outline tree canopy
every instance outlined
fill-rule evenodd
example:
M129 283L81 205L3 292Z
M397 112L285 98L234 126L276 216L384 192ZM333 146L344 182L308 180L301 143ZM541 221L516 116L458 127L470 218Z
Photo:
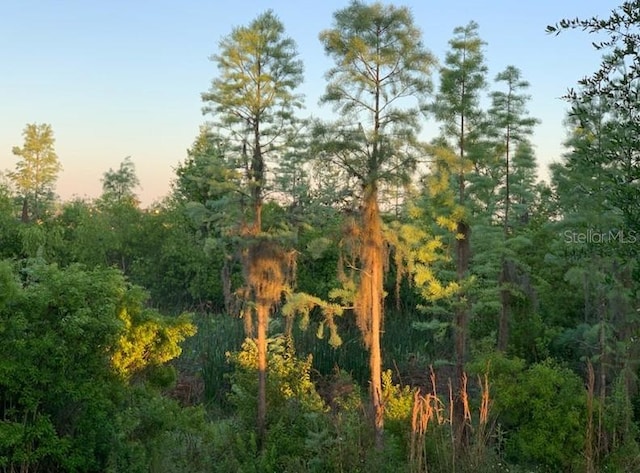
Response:
M55 140L51 124L28 124L23 131L24 143L22 147L15 146L12 150L13 154L19 158L14 171L9 173L9 177L22 197L23 201L22 219L26 220L30 218L38 219L43 213L46 201L51 199L55 182L62 167L55 151Z

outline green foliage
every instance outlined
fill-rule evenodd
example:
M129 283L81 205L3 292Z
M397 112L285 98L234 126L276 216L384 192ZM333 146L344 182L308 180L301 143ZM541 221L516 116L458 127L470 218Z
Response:
M345 254L349 271L340 270L342 289L333 293L344 302L353 302L356 322L370 355L370 388L377 447L381 450L383 437L384 409L381 380L382 360L380 334L383 318L385 257L383 248L385 243L380 208L381 197L386 185L397 190L400 185L408 182L422 151L417 139L420 124L418 118L425 108L425 99L431 88L430 73L435 60L422 43L421 34L409 9L377 2L369 5L354 0L347 7L335 12L333 26L319 34L325 51L334 60L334 66L327 73L328 84L321 101L332 106L342 117L331 125L318 124L314 131L319 157L331 161L357 183L361 193L356 195L360 202L359 220L346 221Z
M504 453L507 459L522 464L543 465L553 471L575 468L581 463L586 431L586 391L580 378L573 372L550 360L525 367L524 360L507 358L499 354L494 354L476 362L472 371L480 372L488 368L494 412L501 427L505 432Z
M425 107L425 99L431 88L430 75L435 59L422 43L420 31L415 24L409 9L377 2L369 5L353 0L349 6L334 13L334 26L319 35L326 52L334 60L335 66L327 72L328 83L322 102L333 106L343 119L331 126L319 125L314 133L322 143L323 157L331 160L364 187L405 181L415 164L417 151L416 134L420 126L418 118Z
M486 87L487 68L484 58L484 47L486 43L479 37L479 27L477 23L471 22L464 27L454 28L454 37L449 41L450 49L446 54L444 66L440 70L440 87L431 108L441 125L441 137L431 145L430 154L434 156L432 171L426 180L428 193L437 207L437 214L433 217L438 219L438 224L453 232L457 231L457 222L470 219L469 206L466 196L470 180L478 179L478 170L483 169L491 154L481 149L481 142L486 139L486 127L484 121L484 114L480 106L481 93Z
M633 376L623 370L613 384L612 391L604 408L604 426L609 442L609 454L605 457L603 465L613 471L630 472L637 470L640 466L640 433L638 424L633 411L632 401L629 395L628 376Z
M62 264L79 263L92 267L115 267L128 274L141 252L141 247L145 242L142 231L143 211L137 207L135 201L123 198L122 200L99 200L95 202L73 201L64 205L61 213L52 223L52 227L62 232L65 245L60 245L56 255L50 256Z
M0 259L11 258L18 256L20 252L19 221L16 217L16 208L13 196L8 185L2 182L2 176L0 172Z
M296 408L304 412L320 412L324 409L322 401L315 391L315 387L310 378L311 362L311 356L304 360L296 358L289 340L285 337L277 337L270 340L268 347L268 360L267 397L271 410L268 417L275 420L287 410L292 407L290 403L294 403ZM243 416L247 415L245 421L250 425L256 417L250 413L255 407L255 402L257 391L257 349L255 343L248 338L243 344L242 351L230 356L230 361L236 368L232 377L232 402Z
M47 202L51 203L53 186L62 167L54 148L55 140L51 124L33 124L26 125L23 131L24 142L23 147L14 147L11 152L19 158L15 171L8 174L21 196L23 201L22 220L26 221L31 218L38 219L44 215Z
M239 351L245 338L242 319L224 314L196 314L194 320L198 329L196 335L185 341L183 353L178 361L178 367L187 372L200 372L204 385L204 403L211 412L220 411L227 414L230 410L228 397L231 388L229 379L233 368L228 362L227 354Z
M640 57L637 50L640 43L640 34L637 30L640 23L640 14L636 0L625 0L619 7L613 10L608 18L593 17L585 19L564 19L554 25L547 26L547 33L560 34L563 30L578 29L591 33L604 33L608 35L607 40L592 42L592 46L599 51L608 51L603 57L600 67L595 73L582 79L578 83L588 95L613 95L629 86L635 86L638 76ZM579 95L571 88L567 95L567 99L574 100ZM620 64L629 64L628 68L621 68Z
M566 93L571 107L566 156L552 167L552 184L536 184L535 154L529 139L536 120L527 115L527 84L513 65L496 76L497 90L482 98L486 85L485 45L475 22L456 28L443 61L435 101L427 103L435 60L422 43L421 34L408 8L355 0L338 10L320 39L333 63L322 100L341 115L334 123L307 122L295 116L301 105L302 62L276 14L269 10L223 38L213 59L219 70L202 100L213 121L201 130L178 168L171 198L144 211L134 196L138 181L130 158L104 173L101 199L68 201L53 209L53 188L60 168L50 124L25 126L23 146L12 149L19 162L0 186L0 470L67 472L414 472L426 465L429 472L640 471L638 405L640 272L637 233L640 227L639 140L640 2L626 0L607 18L563 20L548 32L577 28L605 36L593 46L606 54L599 69ZM416 389L430 385L429 364L450 376L455 355L460 374L465 360L474 375L489 372L491 410L484 423L475 420L479 399L473 375L469 379L468 399L473 419L462 419L467 435L458 438L456 420L438 416L419 443L426 464L408 465L416 434L411 425ZM249 272L257 260L276 269L285 255L291 263L259 326L288 334L270 339L266 380L266 434L256 433L258 348L242 334L253 322L258 292L270 271ZM418 139L422 112L434 113L442 135L427 146ZM342 311L374 307L381 326L340 316ZM426 157L433 163L416 190L414 170ZM198 311L196 328L188 316L164 317L156 308L173 312ZM373 332L380 334L380 356L367 359ZM244 313L248 318L210 316L212 312ZM204 406L183 407L201 400L200 381L204 382ZM385 427L371 423L384 410ZM449 386L435 381L440 397ZM445 413L447 400L437 400L435 405ZM585 391L584 361L590 362Z
M139 209L132 200L125 199L121 201L111 200L86 201L76 200L64 203L55 219L36 225L23 225L16 228L21 238L22 254L31 257L41 256L62 266L79 263L92 267L116 267L124 271L131 281L144 287L150 294L153 305L172 312L180 312L186 308L205 307L221 309L224 304L220 276L222 261L219 251L205 252L202 235L198 234L183 205L170 201L146 210Z
M114 345L120 326L115 316L114 302L122 281L113 272L86 273L76 266L64 272L55 267L36 264L25 267L21 274L22 284L7 264L3 265L4 283L10 282L7 290L14 295L0 311L3 333L0 393L3 401L3 418L21 435L2 449L1 455L6 465L33 467L39 464L50 465L52 471L59 469L87 471L104 453L101 449L112 431L109 425L99 426L113 407L113 400L119 389L119 384L114 382L107 351L97 348Z
M205 127L201 127L200 131L193 144L187 152L188 156L186 160L178 165L176 169L176 180L173 185L174 197L185 203L198 203L205 206L210 206L222 200L228 204L230 197L236 198L239 196L233 194L239 191L240 175L229 162L229 157L221 145L221 138L216 136L213 132Z
M505 91L497 90L491 93L491 100L492 104L489 110L489 118L492 128L491 133L495 142L496 152L501 164L499 178L502 185L499 192L501 203L501 215L505 231L505 236L509 236L512 232L511 227L522 225L522 221L514 223L510 212L513 205L519 202L522 206L524 200L533 188L533 179L530 175L528 181L522 181L526 175L527 169L531 174L531 168L535 168L535 159L529 144L529 154L526 153L527 140L532 136L534 126L540 121L528 116L527 103L531 97L525 93L529 86L528 82L521 77L521 71L513 66L508 66L494 78L497 83L504 83ZM519 181L518 193L514 195L512 187L515 176ZM529 188L523 188L522 184L528 184ZM518 161L514 160L517 153ZM519 217L523 217L522 212Z
M246 340L242 351L229 356L235 368L231 377L233 384L232 401L237 409L237 417L215 422L212 427L216 432L212 454L216 460L213 471L282 472L380 472L403 471L405 460L400 438L389 431L385 448L373 454L374 436L370 425L361 414L365 408L358 386L343 371L326 378L325 394L330 400L330 408L322 401L310 379L310 358L305 359L296 358L285 337L278 337L270 341L268 381L269 420L264 449L259 450L253 429L255 406L257 351L252 341ZM408 389L392 384L390 373L386 373L385 398L390 403L389 420L396 423L399 430L407 428L401 424L407 418L412 398Z
M270 9L261 14L247 26L237 27L219 43L219 53L210 58L218 65L219 75L212 82L210 90L202 95L205 105L204 112L213 114L213 132L208 135L216 137L213 144L209 137L205 155L212 157L217 154L218 169L209 167L204 170L214 170L213 179L209 184L214 192L220 184L237 184L241 194L233 196L238 202L245 218L242 222L249 226L257 225L260 232L261 208L265 191L272 184L267 174L267 167L279 160L279 153L289 148L295 135L297 120L293 112L302 106L301 97L294 92L303 80L303 66L298 57L295 42L285 35L284 25ZM193 163L197 164L203 154L198 151L199 147L193 155ZM201 136L207 131L201 129ZM196 175L187 179L201 177Z
M411 218L411 223L401 224L394 222L385 228L385 238L393 247L396 276L396 297L398 297L399 286L404 272L408 274L412 284L424 301L431 303L450 298L459 291L460 287L457 282L444 280L442 270L442 263L447 264L452 260L447 253L442 236L431 231L424 222L425 214L422 209L409 203Z
M124 471L135 473L172 473L185 472L202 473L214 471L214 465L219 461L210 454L214 449L216 438L219 434L208 420L204 408L200 407L182 408L174 401L163 397L143 387L138 387L131 390L115 415L115 422L118 427L104 471L110 473L118 473Z
M135 165L130 157L126 157L121 163L117 170L110 169L103 174L102 182L103 192L101 198L106 202L118 203L126 201L133 204L137 203L135 191L136 187L138 187L140 183L135 171Z
M398 440L400 448L404 457L408 456L409 437L411 426L411 419L415 389L405 385L394 384L391 370L386 370L382 376L383 397L385 405L385 429L390 438Z
M224 306L223 283L220 278L224 259L220 249L215 248L207 249L203 243L203 235L197 231L184 206L179 203L169 203L156 207L142 214L140 224L145 244L138 246L130 271L131 280L148 290L154 304L164 309L179 312L186 308L204 310L222 310Z
M181 351L180 343L197 332L186 313L176 318L169 318L163 317L155 311L141 308L142 303L147 297L142 290L133 288L127 295L127 300L119 309L118 317L124 325L124 333L120 336L112 356L112 364L117 373L127 379L150 367L156 367L163 364L180 355Z
M592 43L595 49L603 53L602 61L598 70L580 80L578 91L570 88L565 97L572 107L570 117L576 130L582 137L583 146L575 148L584 159L581 163L592 170L589 174L599 176L594 182L610 199L609 205L621 211L626 230L638 228L640 221L640 213L636 204L640 195L640 189L637 184L638 170L635 152L638 148L637 128L640 122L637 114L638 104L635 98L638 92L640 55L638 53L640 16L637 1L624 1L620 7L612 11L609 18L597 18L562 20L556 25L547 27L548 32L559 33L564 30L577 28L594 33L601 33L607 36L606 40Z
M482 113L479 105L480 93L486 86L487 67L484 58L484 48L487 44L478 36L479 25L473 21L462 27L456 27L453 32L454 36L449 42L450 49L446 54L444 64L440 71L441 80L439 90L432 108L436 118L442 123L442 131L443 135L455 141L455 137L462 136L462 141L454 145L467 146L466 139L470 145L479 138Z
M334 288L338 287L339 283L337 271L340 249L339 245L340 229L342 222L342 217L338 210L321 205L316 201L311 208L305 209L306 220L304 224L299 226L297 230L297 246L300 253L297 260L296 289L301 292L313 295L323 300L329 300L329 292Z
M291 39L284 36L284 26L271 9L256 18L247 27L235 27L231 34L223 39L220 44L220 53L212 57L220 69L220 77L213 80L211 90L203 95L203 100L209 104L207 111L213 112L224 126L246 125L245 120L256 120L274 124L274 128L268 130L277 136L280 129L277 124L283 118L285 123L290 120L292 110L300 106L299 97L292 92L302 81L302 63L297 58L295 42Z
M311 380L311 357L300 359L295 356L292 346L286 337L277 337L269 341L266 395L269 408L267 412L267 433L262 450L258 453L254 428L257 411L257 402L258 383L257 376L258 360L256 343L249 339L245 340L241 351L228 356L234 368L231 378L231 392L230 399L238 414L241 434L233 436L235 445L228 445L241 463L253 461L256 469L246 471L289 471L287 466L297 462L309 454L305 450L305 438L323 425L321 417L326 409Z
M323 339L325 325L329 328L330 334L328 342L333 348L337 348L342 344L342 340L338 332L337 325L334 318L343 314L343 309L340 305L333 303L328 303L317 297L298 292L289 296L286 303L282 309L282 315L291 319L296 315L300 315L300 326L304 331L308 328L310 321L310 312L314 309L318 308L323 314L323 320L319 323L317 331L317 337Z
M190 326L184 319L171 323L143 310L144 294L139 288L128 285L119 271L107 269L86 270L76 264L63 269L37 261L24 261L19 272L5 261L0 266L0 282L3 296L0 300L0 330L4 339L0 349L0 413L3 420L0 447L0 463L9 469L46 467L48 471L104 471L115 447L114 443L122 427L117 416L127 387L117 375L117 368L132 368L131 364L114 366L113 360L124 360L122 341L146 343L146 353L137 362L136 368L163 363L177 355L179 340L190 332ZM127 321L117 316L123 312L137 316ZM142 336L150 333L156 340L151 344Z

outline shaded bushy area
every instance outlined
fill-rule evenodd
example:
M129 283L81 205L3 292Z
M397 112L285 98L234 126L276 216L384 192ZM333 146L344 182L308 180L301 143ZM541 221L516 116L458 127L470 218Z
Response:
M0 332L2 336L0 364L0 465L7 471L93 472L104 471L147 471L146 466L170 444L177 461L185 462L189 457L186 441L180 436L195 435L204 442L206 431L202 409L183 410L175 402L160 396L159 390L171 383L175 374L163 364L180 354L180 344L185 337L193 334L196 328L184 317L169 319L144 306L146 295L140 288L128 284L120 272L109 269L87 270L76 264L62 269L38 260L24 260L17 264L6 261L0 262Z

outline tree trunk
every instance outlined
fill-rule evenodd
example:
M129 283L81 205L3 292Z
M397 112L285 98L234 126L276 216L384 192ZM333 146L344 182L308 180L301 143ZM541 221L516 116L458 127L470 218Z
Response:
M377 448L382 448L383 444L384 424L384 408L382 390L382 364L381 335L383 319L383 241L381 221L377 199L377 189L373 186L365 190L363 210L363 224L362 231L363 237L361 253L361 275L356 308L358 319L358 324L363 333L366 344L369 350L370 380L370 392L375 434L375 443Z
M455 335L456 369L458 381L456 388L460 388L462 377L464 373L464 365L466 354L466 345L468 317L468 311L465 299L465 294L461 291L458 295L455 318ZM463 237L456 239L456 270L457 282L462 286L465 277L468 271L469 261L469 242L470 226L464 222L459 221L457 225L457 234ZM462 164L465 159L465 116L462 112L460 120L459 159ZM462 171L458 174L458 193L459 205L465 206L465 177ZM462 92L464 95L464 82Z
M259 302L256 309L257 315L257 340L256 340L258 356L258 403L257 428L259 448L263 448L266 431L266 384L267 362L267 335L269 311L269 306Z
M21 216L21 220L24 224L29 222L29 218L28 201L27 197L25 196L23 200L22 211Z
M258 446L261 451L264 446L266 435L266 417L267 409L266 394L268 322L272 301L265 297L262 290L258 289L268 276L264 273L250 276L250 285L253 289L256 304L258 367L258 401L257 424ZM250 235L255 238L259 236L262 231L262 215L264 175L264 159L261 151L260 134L260 119L256 118L253 129L253 152L250 171L251 196L253 209L253 221L250 230ZM248 255L250 267L260 267L259 261L262 255L255 245Z
M251 196L254 209L252 234L255 236L259 235L262 230L262 220L263 188L265 181L265 175L264 171L265 165L260 140L260 123L257 119L254 125L253 150L253 154L251 164Z
M511 293L507 285L514 280L509 261L503 258L501 272L499 280L500 288L501 310L499 325L497 349L502 352L505 352L507 348L509 339L509 325L511 317Z
M599 396L598 419L598 450L599 454L605 452L608 447L605 430L604 419L604 409L606 405L606 386L607 382L606 367L607 362L606 325L606 305L605 298L602 287L598 285L597 289L599 320L599 348L600 352L599 369Z
M499 280L500 287L501 311L498 334L498 342L497 347L499 351L505 352L508 344L509 332L509 323L511 316L511 294L507 286L511 281L509 263L503 256L501 274ZM505 245L510 237L509 226L510 196L510 150L511 128L507 125L506 136L505 182L505 210L503 232ZM507 109L510 111L510 101Z
M370 352L371 390L372 406L374 417L375 443L377 449L382 449L384 441L384 409L382 387L382 365L381 340L380 334L381 332L381 315L377 315L372 318L372 342Z
M510 201L510 148L511 130L510 126L507 126L506 135L506 147L505 154L506 152L505 165L505 204L504 227L504 233L505 241L509 236L509 223ZM508 109L508 110L510 114L510 109Z
M465 294L461 291L457 297L456 312L455 317L456 325L455 329L456 367L458 377L461 379L464 371L464 364L466 360L466 353L469 312ZM470 246L469 242L470 234L470 228L465 222L458 222L457 233L464 237L456 240L456 264L457 282L462 285L469 269Z
M456 365L455 404L454 429L456 433L456 448L462 448L466 443L468 432L466 426L464 412L464 407L461 392L464 386L465 368L467 346L469 315L469 308L466 299L466 295L462 290L458 293L455 314L455 345ZM458 222L457 233L464 237L456 240L456 270L458 283L462 286L469 270L470 244L469 240L471 230L468 224L462 222Z

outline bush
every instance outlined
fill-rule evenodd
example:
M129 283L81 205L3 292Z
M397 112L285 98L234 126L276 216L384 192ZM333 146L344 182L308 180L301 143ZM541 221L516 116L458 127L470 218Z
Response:
M141 289L128 284L120 272L109 269L86 270L76 264L63 269L36 260L20 262L22 269L18 272L8 262L0 262L0 332L3 338L0 351L0 466L8 471L45 470L52 473L60 471L85 472L104 471L116 456L119 471L147 471L151 451L164 452L164 447L155 450L145 434L139 434L142 425L152 443L163 436L159 432L185 431L178 423L179 408L151 390L142 398L134 390L143 389L144 374L153 372L155 384L170 382L170 369L161 377L162 364L179 354L181 340L193 332L193 328L186 318L167 319L144 307L145 295ZM129 384L134 374L139 383L138 389Z
M505 431L504 452L507 459L522 464L540 465L553 471L565 470L577 467L582 461L586 428L586 392L581 380L575 373L551 360L525 367L525 363L518 359L509 359L500 354L495 354L480 362L477 366L489 366L489 376L492 381L492 396L494 400L494 410L497 414L501 427Z
M258 451L255 430L257 415L257 394L258 390L257 361L257 348L254 341L250 339L245 340L241 351L227 356L234 369L231 378L231 388L230 401L235 408L238 415L237 421L240 434L234 436L234 443L228 446L241 464L245 465L241 471L254 471L287 471L292 462L298 462L309 455L306 449L306 441L308 433L324 426L322 413L327 411L311 380L311 355L304 359L297 358L289 339L281 336L270 339L268 344L267 401L267 433L262 450Z
M202 407L181 408L176 401L165 398L141 385L131 391L115 417L115 421L118 427L116 438L113 442L106 471L112 473L125 471L133 473L176 473L180 472L201 473L210 472L216 459L209 454L213 449L216 431L208 420Z

